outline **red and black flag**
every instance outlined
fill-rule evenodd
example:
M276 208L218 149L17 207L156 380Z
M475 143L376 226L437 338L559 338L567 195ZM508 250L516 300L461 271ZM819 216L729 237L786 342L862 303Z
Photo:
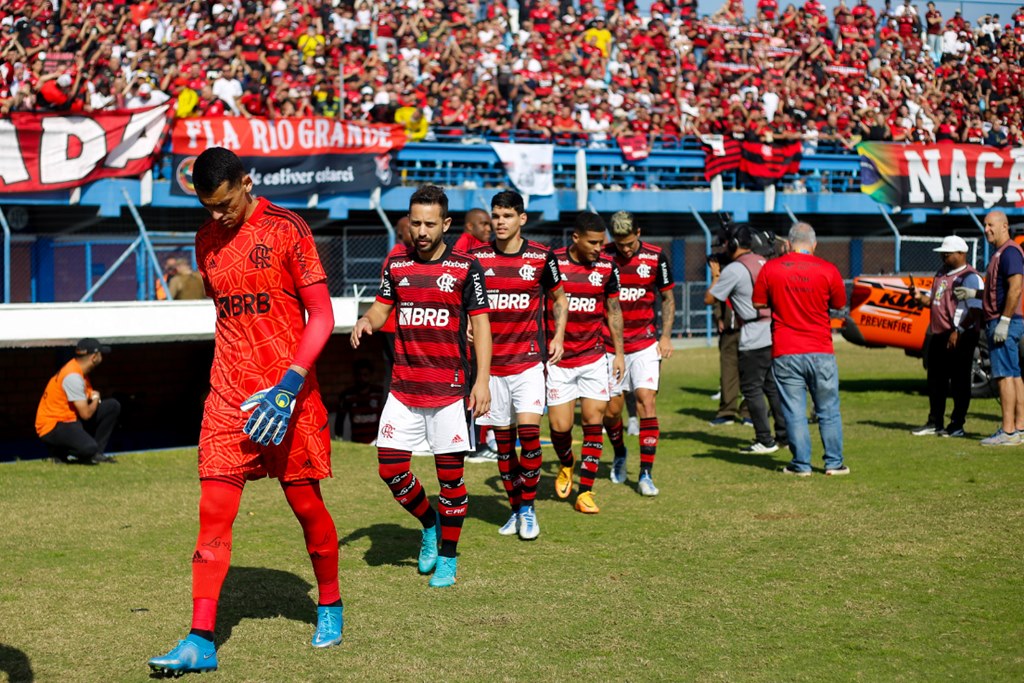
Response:
M703 135L699 137L705 156L704 176L707 181L720 174L740 168L741 158L741 151L740 142L731 136L717 135Z
M740 167L754 182L762 187L775 184L786 174L794 174L798 172L802 156L802 144L800 140L790 140L768 143L757 140L747 140L742 143L742 159Z

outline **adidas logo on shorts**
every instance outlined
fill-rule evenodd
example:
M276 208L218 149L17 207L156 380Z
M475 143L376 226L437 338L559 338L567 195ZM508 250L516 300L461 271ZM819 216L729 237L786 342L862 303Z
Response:
M455 435L451 442L452 445L464 443L464 441L461 436L457 434L458 435Z

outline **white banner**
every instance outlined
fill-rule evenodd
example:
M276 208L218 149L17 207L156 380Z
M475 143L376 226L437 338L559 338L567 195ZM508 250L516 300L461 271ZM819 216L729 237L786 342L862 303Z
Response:
M545 196L554 194L553 163L554 145L547 144L490 143L502 163L511 182L521 194L533 196Z

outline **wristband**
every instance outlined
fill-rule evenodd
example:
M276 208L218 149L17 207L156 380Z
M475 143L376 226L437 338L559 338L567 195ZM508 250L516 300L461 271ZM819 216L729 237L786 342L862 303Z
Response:
M1012 322L1012 318L1004 315L1000 315L1000 321L1004 321L1008 323Z

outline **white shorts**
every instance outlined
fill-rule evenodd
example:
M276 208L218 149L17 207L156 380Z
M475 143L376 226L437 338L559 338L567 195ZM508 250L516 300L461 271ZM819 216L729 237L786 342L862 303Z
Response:
M422 449L425 441L429 445L429 449L434 455L471 450L471 445L465 403L462 398L447 406L431 408L408 407L393 395L389 394L381 415L376 446L413 452Z
M648 348L625 355L625 371L622 381L616 382L612 373L613 354L605 354L609 370L609 388L611 397L620 395L625 391L633 392L640 388L658 391L660 379L660 357L657 344L652 344Z
M547 400L549 407L570 402L580 398L608 401L609 397L608 388L608 363L603 357L591 364L573 368L564 368L557 365L548 364L547 391Z
M490 409L487 413L476 420L477 424L498 427L506 427L512 424L514 416L519 413L533 413L539 415L544 414L545 398L545 384L543 366L538 364L516 375L498 377L491 375L489 385L491 397Z

